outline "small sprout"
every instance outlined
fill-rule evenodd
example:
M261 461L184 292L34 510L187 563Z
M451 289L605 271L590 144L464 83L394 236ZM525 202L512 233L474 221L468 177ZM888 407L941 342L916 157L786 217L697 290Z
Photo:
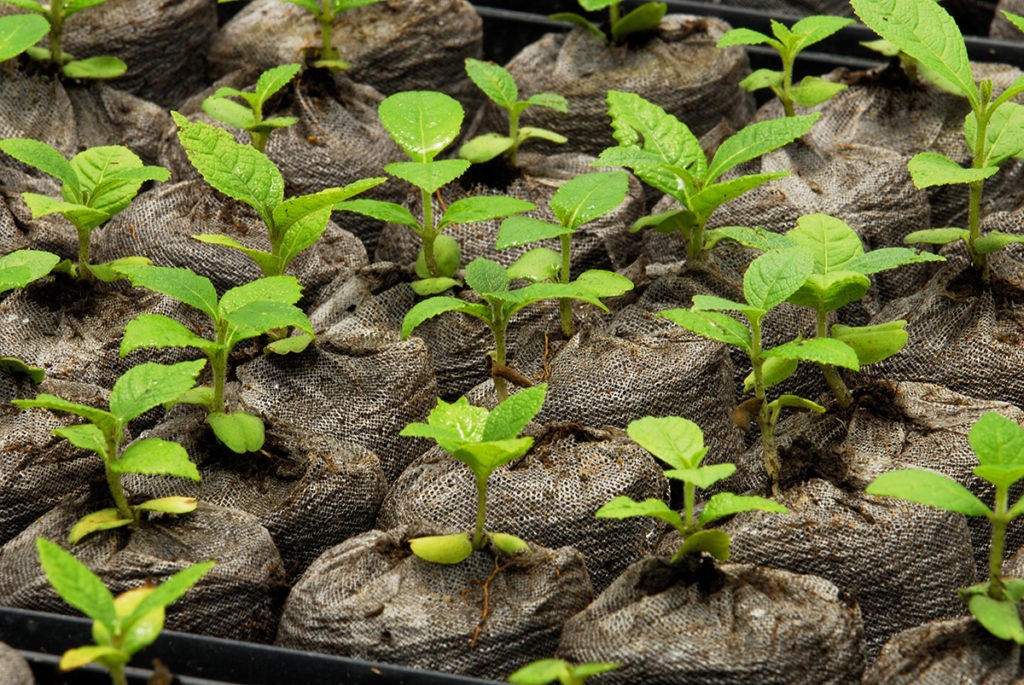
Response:
M49 22L43 17L37 14L14 14L0 17L0 63L25 52L33 46L49 32L50 28Z
M771 481L772 495L779 494L779 475L781 466L774 436L774 429L782 408L787 407L824 413L824 407L797 395L784 394L768 402L766 390L790 375L789 366L792 362L806 361L859 370L858 355L850 345L834 338L799 338L767 350L762 347L762 323L766 314L793 296L807 281L815 269L814 255L802 246L769 250L752 261L743 275L744 303L708 295L694 295L692 309L669 309L658 314L701 336L738 347L747 353L753 369L754 406L761 435L766 471ZM722 311L740 312L749 323L744 325Z
M904 238L904 242L943 245L960 241L964 243L975 267L981 270L983 282L989 279L987 256L1011 244L1024 242L1024 236L995 231L982 235L980 229L981 199L985 180L998 172L1000 164L1009 159L1024 157L1024 106L1011 101L1014 96L1024 91L1024 77L1019 78L995 98L992 81L988 79L975 83L964 39L954 19L936 2L929 0L898 2L891 0L852 0L853 9L865 24L898 50L917 62L924 77L941 89L967 99L971 109L964 122L964 135L972 157L972 165L967 169L941 153L928 151L915 155L907 165L917 188L963 184L969 188L967 228L941 227L912 232ZM1024 31L1024 20L1015 24Z
M47 276L57 265L60 260L59 256L48 252L24 249L14 251L0 258L0 294L13 289L24 288L28 283ZM16 373L24 374L37 384L43 381L45 373L43 369L30 366L13 357L0 357L0 366Z
M200 122L192 122L177 112L171 112L178 129L178 137L193 165L210 186L230 197L245 203L255 210L268 229L270 252L246 247L232 237L222 234L203 234L192 237L202 242L226 246L240 251L252 258L266 276L282 276L295 256L318 241L326 229L334 205L383 183L385 178L361 179L341 188L330 188L311 194L284 199L285 183L280 171L266 155L252 146L239 144L229 132Z
M180 403L200 404L208 410L208 421L216 436L231 450L240 454L260 450L264 441L264 426L259 418L245 412L226 413L224 399L229 353L240 342L292 326L305 333L273 340L264 351L282 354L302 351L312 340L314 333L308 318L295 304L301 297L301 287L296 279L290 276L267 277L230 289L218 300L215 288L209 279L187 269L150 266L123 267L122 273L132 284L161 293L203 312L211 319L215 332L215 340L209 340L196 334L180 323L161 314L142 314L128 323L120 347L122 357L139 348L193 347L201 350L209 360L213 378L212 387L203 386L175 400Z
M110 492L116 506L85 515L72 527L68 540L73 544L95 531L138 525L141 510L178 514L187 513L197 508L195 498L169 497L150 500L137 505L129 505L121 481L121 474L128 473L175 476L200 481L199 472L181 445L157 438L138 440L121 449L126 427L131 420L156 407L174 402L194 387L198 374L205 364L203 360L168 365L145 363L131 368L116 381L110 393L109 411L68 401L50 394L41 394L30 400L12 400L13 404L23 409L40 408L70 413L84 418L86 422L52 430L53 434L66 440L76 447L94 452L102 459Z
M528 545L516 536L485 532L487 482L494 470L526 454L533 444L533 437L518 437L520 433L542 408L547 384L541 384L520 392L502 401L492 410L470 405L464 396L451 405L438 398L437 406L430 412L426 423L412 422L401 431L402 436L431 438L450 455L470 468L475 478L478 504L476 524L472 537L462 534L422 537L410 541L412 552L421 558L435 563L452 564L461 562L474 551L482 550L489 543L506 554L529 551Z
M497 236L496 248L503 249L557 237L561 243L561 253L545 248L536 248L524 254L508 270L509 276L536 282L549 281L565 284L570 284L570 239L577 229L607 214L623 202L628 191L629 179L627 173L620 171L606 171L580 175L562 184L548 202L559 223L551 223L523 216L510 217L503 222ZM576 283L589 288L596 297L611 297L618 296L633 288L633 284L626 278L605 270L588 270L585 279ZM562 333L569 338L574 331L570 298L560 300Z
M492 374L498 399L502 401L508 397L506 378L493 372L493 368L506 369L506 335L509 322L515 313L529 305L542 300L569 298L583 300L608 311L606 307L587 285L586 271L574 282L569 284L555 283L535 283L522 288L511 289L509 272L498 263L484 258L478 258L465 267L466 284L483 299L483 303L471 302L448 296L434 296L419 302L408 311L403 319L401 332L403 339L408 338L416 328L426 320L449 311L458 311L481 320L489 327L494 339L494 349L488 353L492 361ZM611 274L627 283L629 279Z
M91 264L89 258L89 243L91 232L128 206L146 181L168 181L169 173L164 167L144 165L139 157L124 146L103 146L86 149L68 160L58 151L46 144L32 139L11 138L0 141L0 149L18 161L36 168L61 181L61 199L28 192L21 194L35 219L50 214L62 214L75 228L79 237L78 265L66 264L59 268L86 280L111 281L117 279L116 268L120 264L149 263L144 257L129 257L102 264Z
M93 620L92 633L95 644L71 649L63 654L59 664L60 671L70 671L92 663L100 665L109 672L113 685L127 685L125 668L135 653L154 643L163 628L166 608L188 592L215 564L211 561L195 564L176 573L159 586L146 585L114 597L100 579L80 561L56 544L43 538L37 538L36 543L41 566L52 587L69 604Z
M821 115L817 113L759 122L746 127L722 142L712 159L708 160L697 138L687 126L658 106L633 93L610 91L607 98L617 146L603 150L597 165L627 167L644 182L676 199L683 208L639 219L633 226L633 232L649 226L662 233L680 232L686 241L687 259L703 262L707 248L705 230L712 213L721 205L760 185L788 175L786 171L742 175L720 180L722 176L742 164L790 143L806 133Z
M724 531L707 527L713 522L740 512L756 510L784 513L788 511L785 507L771 500L755 496L743 496L725 492L714 495L705 504L699 515L695 515L695 496L697 488L704 489L734 474L736 466L728 463L700 466L707 452L701 429L693 421L673 416L658 418L648 416L632 421L626 428L632 440L670 467L665 473L667 477L682 481L684 490L684 508L681 515L661 500L651 498L639 503L627 496L620 496L602 506L596 513L597 518L623 519L638 516L655 517L672 525L683 537L682 544L668 562L673 565L685 564L692 570L696 569L703 552L722 562L727 561L730 553L730 538Z
M508 682L514 685L547 685L556 682L560 685L585 685L585 680L590 676L611 671L619 668L619 664L603 662L591 662L575 665L561 659L548 658L535 661L517 670L508 677Z
M1007 524L1024 513L1024 498L1020 498L1010 507L1009 491L1024 475L1024 429L1014 422L993 412L981 416L967 436L979 463L971 473L994 486L994 507L990 508L958 482L933 471L913 469L896 470L881 474L866 489L867 494L899 498L969 516L988 518L992 525L992 539L990 551L989 577L986 582L961 590L960 594L979 623L997 638L1024 644L1024 628L1017 608L1024 594L1024 579L1002 577L1002 566Z
M383 0L281 0L302 7L309 11L317 20L321 35L321 46L316 50L310 50L306 60L314 67L338 70L350 68L350 64L341 58L338 49L334 46L333 33L333 26L336 19L340 14L352 9L381 2ZM237 1L235 0L218 0L218 4Z
M455 225L491 220L534 209L535 204L514 198L495 196L477 196L460 199L451 204L435 224L431 195L465 173L472 163L464 159L435 159L459 136L464 116L464 109L455 99L442 93L430 91L406 91L389 96L382 101L378 110L380 121L392 138L409 156L410 161L391 163L384 167L386 172L411 184L421 191L422 216L417 218L401 204L375 200L359 199L338 204L336 209L357 212L379 220L408 226L422 239L422 246L416 265L417 275L422 279L412 285L415 292L423 296L437 294L459 284L453 277L461 262L460 248L454 239L441 235L444 230Z
M793 69L797 55L806 48L825 39L855 21L848 18L824 15L806 16L788 28L777 20L771 19L773 38L749 28L735 28L725 33L719 41L717 47L745 45L767 45L778 52L782 62L782 71L758 69L741 81L740 86L751 92L768 87L783 104L786 116L795 116L794 103L804 107L812 107L830 99L839 92L846 89L845 85L827 81L819 77L805 76L798 85L793 83Z
M539 139L558 144L566 143L567 139L556 132L536 127L520 127L519 120L524 111L531 106L540 106L564 113L568 113L568 104L563 96L551 93L541 93L531 96L526 100L519 100L518 88L512 76L505 68L495 64L467 58L465 62L467 74L492 102L505 110L509 119L508 134L488 133L472 139L460 148L459 156L473 163L483 163L505 154L511 166L515 167L520 144L531 139Z
M265 152L268 138L272 131L292 125L300 120L296 117L273 117L269 119L263 119L263 107L269 99L292 80L301 67L298 63L273 67L263 72L256 81L255 92L251 93L228 87L222 87L203 101L202 110L221 123L249 132L252 146L260 152ZM240 104L230 98L238 98L244 101L245 105Z
M577 0L583 10L591 12L607 8L609 12L609 23L610 30L608 35L597 26L581 15L567 12L550 15L551 19L568 22L584 28L596 37L607 42L620 43L630 35L656 29L667 12L667 2L647 2L637 7L624 15L621 14L621 0Z
M35 46L33 41L30 47L19 50L15 54L23 51L35 60L49 62L58 66L65 77L77 79L110 79L122 76L127 70L127 65L119 58L108 56L96 56L80 60L74 59L72 55L63 51L62 44L64 22L73 15L83 10L106 2L106 0L52 0L45 4L35 0L0 0L5 4L13 5L29 11L44 20L48 26L39 38L49 32L49 48ZM38 22L29 23L24 19L12 25L22 42L39 30ZM14 55L6 57L0 52L0 61ZM0 47L5 43L0 38Z

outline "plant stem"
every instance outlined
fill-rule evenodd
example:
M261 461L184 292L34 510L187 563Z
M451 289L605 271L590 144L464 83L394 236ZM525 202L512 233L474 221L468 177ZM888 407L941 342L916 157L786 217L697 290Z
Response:
M690 231L687 240L687 260L692 260L696 262L704 262L704 238L705 228L709 217L698 217Z
M64 17L63 6L59 0L52 0L50 4L50 12L49 16L50 24L50 45L51 59L60 69L64 63L62 45L62 32Z
M484 475L476 474L477 502L478 506L477 511L477 517L472 544L473 550L479 550L483 548L484 544L484 531L486 507L486 496L487 482L489 474Z
M424 260L429 273L431 277L440 277L441 275L436 259L434 251L434 243L436 236L434 225L433 214L432 199L431 195L427 190L421 189L421 195L423 207L423 218L421 235L424 253Z
M249 130L252 147L262 153L265 153L269 136L269 132L265 131L255 131Z
M508 152L508 158L510 166L515 167L517 163L518 148L520 144L519 137L519 119L520 113L513 108L508 109L509 115L509 136L513 142L512 146Z
M696 486L689 482L684 482L684 521L687 531L692 531L693 527L693 519L695 495Z
M853 403L853 398L848 388L840 375L834 366L829 364L819 364L826 381L835 396L840 407L847 410ZM817 337L822 338L828 337L828 331L827 320L828 314L824 309L819 309L817 313L816 330Z
M107 436L107 456L103 459L107 483L119 514L121 518L132 521L134 526L135 517L127 501L120 479L120 474L112 470L112 463L118 459L120 440L115 436Z
M492 318L491 329L494 337L495 345L493 357L494 363L501 366L506 366L506 332L507 322L501 317L501 313L495 311L498 305L491 304ZM505 378L498 376L492 376L498 401L501 402L508 398L507 382Z
M790 117L795 116L794 102L791 95L793 78L793 70L795 58L795 54L790 54L789 50L783 50L781 54L783 70L783 80L779 96L784 108L785 116Z
M337 49L333 47L332 40L332 32L335 16L333 0L324 0L321 4L321 12L317 17L319 22L321 33L321 60L338 60L340 55Z
M79 239L78 252L78 274L80 279L91 282L95 280L94 276L89 266L90 240L90 230L86 230L76 227Z
M992 524L992 540L989 564L989 583L988 594L991 598L1001 601L1005 599L1002 578L1002 563L1006 529L1008 521L1008 487L996 485L994 515L991 520Z
M562 298L559 302L561 325L562 333L566 338L570 338L575 331L572 313L572 303L571 298ZM570 250L571 234L560 235L562 264L561 269L561 284L568 284L570 281Z
M775 496L780 494L779 481L781 466L774 437L774 428L770 409L767 402L763 376L762 343L761 338L760 317L750 317L751 331L751 346L750 357L754 374L755 396L760 402L758 417L758 423L761 435L765 468L771 482L771 494Z
M224 412L224 392L226 381L228 356L229 350L226 344L227 324L224 320L217 322L217 338L218 348L213 352L208 354L212 375L213 395L210 408L210 412Z
M969 206L968 225L969 237L967 247L973 263L983 271L983 281L987 282L988 278L987 260L985 255L979 254L975 248L975 243L980 236L980 207L984 181L979 180L969 184ZM972 161L972 168L979 169L984 167L987 163L988 152L986 144L987 127L993 112L989 108L989 100L991 92L991 87L984 87L980 88L982 100L980 107L975 110L976 126L976 134L973 148L975 152Z
M124 664L114 663L109 666L108 670L112 681L112 685L127 685L128 682L126 676Z
M609 10L610 26L613 28L620 20L620 12L618 2L615 2L609 6Z

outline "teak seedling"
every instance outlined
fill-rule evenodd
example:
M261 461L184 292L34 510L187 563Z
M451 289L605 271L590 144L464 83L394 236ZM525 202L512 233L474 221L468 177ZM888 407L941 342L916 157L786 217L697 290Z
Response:
M169 173L164 167L144 165L136 154L124 146L101 146L86 149L67 160L60 152L43 142L24 138L11 138L0 141L0 149L15 159L58 179L61 183L61 199L30 192L21 193L34 218L60 213L76 228L79 241L77 266L69 263L59 268L83 279L109 281L117 279L116 267L123 264L148 263L148 258L128 257L101 264L91 264L89 257L91 232L128 206L146 181L168 181Z
M302 288L292 276L265 277L227 290L219 300L211 280L187 269L150 266L137 266L123 269L123 274L132 284L161 293L203 312L209 317L215 331L214 340L202 337L177 321L160 314L142 314L128 323L120 347L121 356L140 348L191 347L201 350L209 360L213 378L211 386L204 386L176 399L180 402L203 405L208 411L208 421L216 436L230 449L239 454L258 450L264 443L264 425L260 418L242 411L230 413L225 410L224 393L230 352L240 342L292 326L305 333L276 339L265 347L265 351L282 354L302 351L311 341L314 334L308 318L295 304L301 297Z
M868 494L900 498L968 516L988 518L992 525L992 539L990 551L989 576L986 582L961 590L961 595L978 622L998 638L1024 644L1024 628L1017 608L1024 594L1024 579L1002 577L1002 565L1007 524L1024 513L1024 497L1010 505L1009 491L1024 475L1024 429L1014 422L996 413L989 413L982 416L969 431L968 440L980 463L973 470L973 474L994 486L994 505L991 509L969 490L957 482L937 472L914 469L895 470L881 474L865 489Z
M423 537L410 540L411 550L419 557L435 563L452 564L461 562L475 551L483 550L488 544L507 554L530 551L527 543L514 535L485 531L487 482L494 470L526 454L533 445L533 437L519 437L519 433L539 413L545 398L546 384L538 384L503 400L493 410L471 405L464 396L450 405L439 398L426 423L416 422L409 424L400 432L400 436L432 438L444 451L468 467L474 473L477 495L477 517L473 533Z
M266 276L282 275L298 254L315 243L324 233L335 205L384 182L385 178L362 179L342 187L330 188L310 194L284 199L284 178L274 163L263 153L251 146L238 143L228 131L200 122L192 122L177 112L171 112L178 129L178 137L194 167L211 187L253 208L268 229L270 252L247 247L234 238L224 234L202 234L191 237L202 242L229 247L240 251L252 258Z
M535 661L517 670L508 677L508 682L514 685L548 685L556 682L560 685L584 685L588 677L611 671L619 668L619 664L604 662L591 662L579 664L573 664L561 659L549 658Z
M779 475L781 467L773 430L783 407L825 412L824 407L797 395L784 394L768 402L766 390L786 377L775 375L776 367L767 364L770 359L804 361L859 370L858 354L846 343L833 338L799 338L766 350L762 342L762 322L768 313L796 293L814 272L814 257L810 251L800 246L767 251L752 261L744 273L743 284L744 303L710 295L694 295L691 309L669 309L658 314L701 336L738 347L747 353L753 369L754 399L746 401L755 405L761 435L766 471L771 481L772 495L779 493ZM748 320L746 326L723 311L739 312Z
M1018 79L1000 94L995 95L991 79L975 83L963 37L954 19L934 0L852 0L853 9L868 27L919 64L923 76L937 87L968 100L971 110L964 122L964 136L972 157L971 167L966 168L941 153L928 151L915 155L908 165L914 184L919 188L965 183L969 188L968 228L941 227L912 232L904 238L905 242L943 245L960 241L965 244L974 265L982 271L983 281L988 279L987 255L1014 243L1024 242L1024 237L995 230L982 235L980 228L981 199L985 180L998 172L1000 164L1011 158L1024 156L1024 107L1010 100L1024 90L1024 76Z
M60 260L60 256L44 251L23 249L14 251L0 258L0 294L13 289L24 288L28 283L47 276L57 265ZM41 368L29 366L17 358L0 356L0 366L14 372L24 374L37 384L43 381L45 373Z
M52 587L63 600L93 620L92 635L95 644L71 649L62 655L59 665L60 671L70 671L92 663L100 665L109 672L113 685L128 685L125 668L134 654L155 642L164 626L166 608L187 593L216 564L211 561L196 564L179 571L159 585L146 585L114 596L97 576L79 560L56 544L43 538L36 538L36 544L41 566Z
M422 217L417 218L402 204L375 200L360 199L339 203L338 209L360 213L376 219L409 227L422 239L422 247L416 263L416 273L422 279L412 285L419 295L431 295L444 291L459 283L453 277L461 263L461 252L458 243L441 232L455 225L491 220L534 209L535 204L518 199L499 196L470 196L451 203L436 222L431 197L439 189L455 180L467 171L471 164L467 159L435 159L459 136L465 112L459 102L445 94L431 91L407 91L394 94L384 99L378 109L380 121L392 138L409 157L411 161L395 162L385 166L386 172L411 184L421 192Z
M520 278L535 282L549 281L570 284L571 236L581 227L605 215L620 205L625 199L629 186L628 174L621 171L606 171L580 175L562 184L549 200L549 205L556 217L557 224L523 216L515 216L504 220L498 233L496 247L504 249L558 237L561 244L560 252L542 247L525 252L508 270L510 278ZM589 270L583 285L590 288L596 297L615 297L633 288L629 280L605 270ZM562 334L569 338L574 333L571 300L567 298L560 301Z
M37 14L14 14L0 17L0 63L25 52L42 39L49 31L49 22L43 17Z
M73 15L81 11L103 3L107 0L52 0L45 4L36 0L0 0L4 3L16 6L29 11L42 18L47 22L47 31L42 34L49 33L49 48L32 45L23 51L34 59L53 63L59 67L65 77L79 79L110 79L122 76L127 70L127 65L120 59L110 56L96 56L79 60L64 51L62 46L64 22ZM37 23L29 24L23 19L18 31L29 29L33 34L37 29Z
M142 510L176 514L188 513L196 508L196 499L188 497L168 497L150 500L136 505L129 504L121 482L121 475L125 473L170 475L200 481L199 472L181 445L157 438L150 438L134 441L122 450L126 427L131 420L156 407L176 401L193 387L205 361L200 360L168 365L144 363L127 370L115 383L109 397L109 411L69 401L51 394L41 394L33 399L16 399L11 402L22 409L39 408L74 414L85 419L85 423L54 429L53 433L79 448L95 452L103 461L107 483L116 507L87 514L72 526L68 539L72 544L93 532L127 526L137 526Z
M719 48L731 46L767 45L778 52L782 62L782 70L758 69L741 81L740 86L750 92L766 88L770 89L782 103L787 117L795 116L794 103L803 107L811 107L825 102L841 91L847 89L845 85L828 81L814 76L805 76L798 84L794 84L794 66L797 55L805 49L827 38L854 22L848 18L823 15L803 17L789 28L772 18L771 28L774 38L755 30L747 28L734 28L724 34L717 44Z
M720 180L723 175L741 165L789 143L805 134L819 117L819 113L782 118L755 123L724 140L709 162L697 138L687 126L658 106L633 93L609 91L607 99L617 146L603 150L597 165L629 168L641 180L676 199L683 208L646 217L633 224L634 232L648 226L665 233L680 232L685 240L688 260L704 261L708 238L706 228L712 213L721 205L760 185L788 175L786 171L751 174Z
M506 368L506 337L508 325L513 315L528 305L544 300L570 298L588 302L608 312L608 309L587 285L586 271L574 283L534 283L521 288L511 289L509 273L501 264L485 258L476 258L465 269L466 285L482 298L483 302L473 302L450 296L436 296L420 301L409 310L403 319L401 331L403 339L407 339L418 326L428 319L450 311L457 311L481 320L490 328L494 341L494 349L487 353L492 360L492 375L499 402L508 397L506 379L493 370ZM614 274L609 275L630 284L628 279ZM622 292L628 289L623 283Z
M337 70L350 68L350 64L341 58L339 50L334 44L333 27L338 16L349 10L368 5L374 4L383 0L281 0L307 9L315 17L319 26L321 37L321 44L308 61L314 67ZM219 3L233 2L237 0L218 0Z
M509 126L507 135L488 133L475 137L460 148L459 156L473 163L483 163L502 155L506 156L510 165L515 167L520 145L529 139L539 139L558 144L566 143L567 138L553 131L536 127L520 126L519 121L522 114L531 106L545 107L562 113L568 113L568 104L563 96L552 93L539 93L520 101L518 88L512 75L503 67L493 63L467 58L465 62L467 74L492 102L503 109L508 116Z
M300 120L296 117L273 117L264 119L263 108L267 101L294 78L301 68L300 64L288 64L274 67L265 71L259 77L252 93L228 87L221 87L202 102L202 110L219 122L247 131L250 135L251 145L260 152L265 152L269 134L275 130L293 125ZM240 104L231 98L241 99L245 104Z
M623 519L639 516L655 517L669 524L681 534L683 542L668 562L673 565L686 565L691 571L696 569L703 552L720 561L727 561L730 554L730 538L724 531L708 527L714 522L741 512L756 510L783 513L788 511L784 506L764 497L736 495L725 491L709 498L699 515L695 515L696 489L704 489L732 475L736 469L735 464L725 463L701 466L702 461L708 450L704 445L703 433L697 424L684 418L672 416L658 418L648 416L632 421L626 430L632 440L670 467L665 472L666 476L683 482L684 505L682 514L672 509L662 500L651 498L638 502L627 496L616 497L596 511L597 518Z
M656 29L667 12L667 2L647 2L623 15L621 9L621 0L577 0L583 10L590 12L598 11L607 8L609 12L609 32L607 33L583 16L575 13L568 12L552 14L549 18L560 21L565 21L584 28L603 41L618 43L623 41L632 34Z

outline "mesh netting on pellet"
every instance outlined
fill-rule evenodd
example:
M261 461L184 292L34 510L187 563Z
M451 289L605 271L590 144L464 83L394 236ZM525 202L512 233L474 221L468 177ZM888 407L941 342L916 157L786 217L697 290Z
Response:
M0 681L8 685L34 685L35 681L31 668L26 660L17 650L5 643L0 643Z

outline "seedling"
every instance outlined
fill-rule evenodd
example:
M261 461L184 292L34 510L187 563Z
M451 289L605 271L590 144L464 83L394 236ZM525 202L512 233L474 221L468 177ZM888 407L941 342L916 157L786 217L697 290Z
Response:
M749 28L736 28L726 32L718 42L717 47L760 45L767 45L778 52L782 62L782 70L758 69L741 81L740 86L750 92L766 88L770 89L782 103L787 117L795 116L794 103L803 107L812 107L830 99L839 92L846 89L845 85L831 82L815 76L807 76L795 85L793 73L796 57L800 52L834 34L846 26L855 23L850 18L822 15L804 17L789 28L772 18L771 23L773 38Z
M53 63L59 67L65 77L77 79L110 79L122 76L127 70L127 65L119 58L108 56L98 56L77 60L71 55L63 51L62 44L64 22L70 17L85 9L101 4L107 0L52 0L46 4L33 0L2 0L2 2L27 10L47 21L47 30L41 35L50 34L49 49L33 45L23 51L34 59ZM23 19L17 32L28 29L32 35L38 31L38 21L28 25ZM22 34L26 40L28 35Z
M285 183L280 171L266 155L252 146L238 143L228 131L200 122L192 122L177 112L171 112L178 129L178 137L194 167L213 188L252 207L269 230L270 252L246 247L233 237L222 234L204 234L191 236L202 242L225 246L238 250L252 258L266 276L281 276L295 257L318 240L325 230L334 206L338 203L383 183L385 178L361 179L341 188L330 188L311 194L284 199Z
M475 528L472 536L461 534L422 537L409 541L413 553L428 561L445 564L459 563L475 551L483 550L488 543L507 554L530 551L527 543L512 534L485 532L487 482L494 470L526 454L533 444L533 437L519 437L519 433L540 410L545 398L546 384L540 384L524 390L503 400L492 410L470 405L464 396L450 405L439 398L436 406L430 413L426 423L412 422L400 431L402 436L431 438L452 457L469 467L475 477L478 507Z
M311 65L315 67L337 70L350 68L350 64L341 58L338 49L334 46L333 33L333 26L336 19L340 14L352 9L381 2L383 0L281 0L307 9L317 20L321 35L321 44L317 53L312 56ZM218 3L234 2L236 0L218 0Z
M21 193L34 218L52 214L61 214L75 227L79 240L78 265L68 263L59 268L85 280L113 281L117 278L116 267L123 264L149 263L144 257L128 257L101 264L91 264L89 258L89 243L91 232L128 206L146 181L166 181L170 174L164 167L144 165L139 157L124 146L103 146L86 149L68 160L57 150L42 142L23 138L10 138L0 141L0 149L18 161L38 169L61 181L61 200L30 192Z
M664 472L666 476L683 482L684 504L682 516L662 500L651 498L639 503L627 496L620 496L602 506L596 513L597 518L621 519L642 516L654 517L668 523L682 535L684 541L668 562L672 565L684 565L691 571L696 570L703 552L722 562L729 559L731 542L727 532L707 527L718 520L745 511L757 510L781 513L788 511L784 506L766 498L740 495L724 492L712 496L705 504L699 515L695 515L695 497L697 488L704 489L732 475L737 467L729 463L701 466L701 462L707 453L701 429L694 422L675 416L657 418L648 416L632 421L627 427L627 432L632 440L670 467Z
M506 156L510 165L515 167L520 144L531 139L539 139L558 144L566 143L567 138L550 130L534 127L520 127L519 120L524 111L532 106L540 106L564 113L568 113L568 104L563 96L551 93L539 93L531 96L526 100L519 100L519 90L512 75L500 65L467 58L465 62L467 74L492 102L506 111L509 121L508 134L488 133L472 139L460 148L459 156L473 163L483 163L502 155Z
M617 146L603 150L597 165L630 168L638 178L679 201L683 208L642 218L633 225L633 232L650 226L662 233L680 232L685 240L688 260L705 261L708 237L706 227L713 212L721 205L760 185L788 175L786 171L742 175L719 181L722 176L742 164L794 141L808 131L819 117L819 113L770 120L752 124L723 141L709 162L696 137L687 126L658 106L633 93L610 91L607 98Z
M709 295L694 295L691 309L666 309L658 314L699 335L741 348L749 357L753 370L754 397L740 406L741 413L755 411L761 434L766 471L771 481L772 495L779 494L779 475L781 468L773 430L784 406L823 413L824 407L797 395L783 394L768 402L766 390L786 377L770 360L806 361L859 370L858 354L846 343L833 338L799 338L767 350L763 349L761 328L764 317L772 310L795 294L808 280L815 268L814 256L809 250L799 247L771 250L755 258L744 273L743 284L744 303ZM747 319L748 324L744 325L722 311L737 311Z
M43 17L36 14L14 14L0 17L0 63L27 51L46 35L50 31L49 22Z
M591 676L611 671L619 668L619 664L603 662L591 662L580 664L573 664L561 659L548 658L535 661L517 670L509 676L508 681L514 685L546 685L557 682L561 685L584 685L587 678Z
M984 180L998 172L1000 164L1010 158L1024 156L1024 106L1011 102L1011 98L1024 91L1024 76L994 98L992 81L988 79L975 83L963 37L954 19L935 0L852 0L853 9L866 25L918 63L925 78L941 89L967 99L971 109L964 123L965 138L973 159L969 169L937 151L916 154L908 164L914 184L919 188L965 183L969 189L968 228L942 227L912 232L905 237L905 242L942 245L963 241L974 265L981 270L984 282L989 278L987 255L1014 243L1024 242L1024 236L995 231L982 235L980 229L980 209Z
M221 87L202 102L202 110L221 123L249 132L252 147L261 152L265 152L268 139L271 132L277 129L291 126L300 120L296 117L275 117L263 119L263 107L269 99L292 80L301 68L300 64L289 64L274 67L263 72L259 77L252 93L228 87ZM230 98L238 98L244 101L243 105Z
M135 653L152 644L163 629L166 608L188 592L215 564L211 561L195 564L176 573L159 586L147 585L122 593L115 598L99 578L79 560L56 544L43 538L36 539L40 563L49 582L64 601L93 620L92 633L95 644L71 649L62 655L59 665L60 671L70 671L94 662L109 671L113 685L128 685L125 668Z
M510 217L503 222L497 236L496 248L503 249L557 237L561 244L561 252L541 247L528 251L508 269L510 278L521 278L535 282L550 281L565 284L570 284L570 245L572 236L577 229L607 214L623 202L628 191L628 174L620 171L607 171L580 175L562 184L548 202L559 223L551 223L524 216ZM619 296L634 286L631 282L611 272L603 270L589 270L584 282L579 284L590 288L597 297ZM560 300L560 309L562 333L570 338L574 331L570 298Z
M137 527L142 510L176 514L188 513L196 509L196 499L188 497L168 497L150 500L137 505L128 503L121 481L121 474L128 473L170 475L200 481L199 473L181 445L156 438L137 440L121 450L127 425L133 419L158 406L176 401L193 387L205 360L169 364L143 363L128 370L115 383L110 393L109 411L73 402L45 393L28 400L15 399L11 402L22 409L41 408L74 414L85 419L85 423L54 429L53 433L79 448L95 452L103 461L107 481L115 506L85 515L72 526L68 540L73 544L93 532L127 526Z
M418 326L429 319L449 311L457 311L481 320L489 327L494 339L494 349L487 353L492 363L492 375L498 400L503 402L508 396L506 378L501 374L506 368L506 336L508 324L513 315L525 307L541 300L571 298L591 303L605 311L609 310L587 284L586 272L575 282L569 284L555 283L534 283L522 288L511 289L509 272L498 263L484 258L476 258L465 268L466 284L482 298L484 302L471 302L451 296L436 296L420 301L409 310L403 319L401 335L406 340ZM624 282L618 290L625 291L629 279L613 274L609 275ZM614 279L598 277L599 282L612 283Z
M622 16L621 7L621 0L577 0L584 11L594 12L607 8L609 12L609 33L605 33L597 26L581 15L574 13L558 13L550 15L551 19L568 22L583 27L596 37L604 41L618 43L624 41L629 35L656 29L667 11L667 2L646 2Z
M441 233L450 226L491 220L534 209L533 203L513 198L497 196L475 196L453 201L436 223L430 197L441 188L463 175L471 163L464 159L435 159L459 135L464 115L463 107L453 98L442 93L430 91L408 91L394 94L384 99L378 109L380 121L395 142L405 151L411 161L391 163L384 167L386 172L411 184L421 191L422 216L418 218L400 204L376 200L358 199L339 204L337 208L363 214L382 221L408 226L422 239L422 248L417 259L416 274L422 279L412 286L419 295L430 295L442 292L458 284L453 277L461 263L461 253L457 241Z
M1024 579L1002 577L1002 570L1006 525L1024 512L1024 497L1009 505L1009 491L1024 475L1024 430L1014 422L996 413L989 413L982 416L970 430L968 439L979 461L972 474L995 486L994 505L991 509L969 490L952 479L933 471L910 469L890 471L878 476L866 489L867 494L900 498L968 516L989 518L992 525L992 541L990 550L989 577L986 582L961 590L960 594L979 623L998 638L1024 644L1024 630L1017 607L1024 596Z
M260 418L242 411L228 413L225 408L224 393L230 352L239 342L292 326L306 333L277 339L265 347L265 351L282 354L301 351L312 341L313 329L306 315L293 304L301 298L301 287L296 279L290 276L267 277L230 289L218 300L215 288L210 280L187 269L150 266L138 266L123 269L123 274L131 283L169 296L206 314L212 322L215 332L214 340L201 337L177 321L160 314L142 314L128 323L120 348L121 357L138 348L194 347L203 352L209 360L213 378L211 386L204 386L177 398L177 402L203 405L208 411L208 422L215 434L229 449L239 454L259 450L264 443L264 425Z
M0 294L12 289L24 288L28 283L46 276L55 268L60 260L59 256L48 252L24 249L12 252L0 258ZM30 366L17 358L0 356L0 366L15 372L27 375L37 384L43 381L45 373L43 369Z
M842 220L823 214L812 214L798 218L796 227L781 237L776 234L739 227L722 228L722 233L744 244L764 251L781 246L800 246L809 251L814 258L814 267L806 282L786 300L792 304L810 308L816 312L815 336L819 338L832 337L848 345L854 350L861 366L879 362L899 352L907 344L906 321L900 320L867 326L847 326L837 323L829 326L830 315L847 304L860 300L871 286L869 275L908 264L943 261L944 257L900 247L883 248L866 253L857 233ZM853 398L838 371L830 364L818 363L841 408L852 407ZM786 379L797 370L797 360L776 358L766 361L766 374L776 383ZM748 376L745 383L748 393L753 387L753 376Z

